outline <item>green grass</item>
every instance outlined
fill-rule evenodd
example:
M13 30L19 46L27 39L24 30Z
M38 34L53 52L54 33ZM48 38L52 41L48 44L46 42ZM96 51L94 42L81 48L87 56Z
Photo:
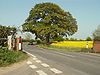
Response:
M52 50L62 51L69 52L93 52L93 50L92 49L82 48L73 48L65 47L61 47L49 45L39 45L38 47L47 49Z
M28 58L28 55L27 54L22 52L23 51L11 51L6 48L4 48L0 47L0 67L4 67L17 62L24 60Z

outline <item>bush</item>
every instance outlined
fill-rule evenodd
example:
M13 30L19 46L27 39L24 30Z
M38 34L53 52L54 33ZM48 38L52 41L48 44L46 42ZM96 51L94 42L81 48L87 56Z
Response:
M77 41L77 39L75 38L70 38L69 42L70 41Z
M35 42L37 42L33 39L30 40L22 39L22 42L32 42L30 43Z
M43 42L40 40L36 40L37 44L41 44Z
M22 39L22 42L29 42L29 40Z
M59 41L64 41L64 38L60 36L55 37L53 40L56 41L61 42Z
M0 45L6 47L7 47L7 40L1 40L0 38Z
M8 50L6 47L0 47L0 67L9 65L13 63L18 62L18 61L26 59L28 56L24 53L20 51L16 51L18 52Z
M92 41L92 38L91 37L87 37L86 40L87 41Z

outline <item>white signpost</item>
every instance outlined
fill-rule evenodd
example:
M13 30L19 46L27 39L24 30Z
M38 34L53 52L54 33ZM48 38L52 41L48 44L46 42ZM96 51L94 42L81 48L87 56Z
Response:
M19 50L21 50L21 43L19 43Z
M11 50L12 46L12 36L8 36L8 49Z

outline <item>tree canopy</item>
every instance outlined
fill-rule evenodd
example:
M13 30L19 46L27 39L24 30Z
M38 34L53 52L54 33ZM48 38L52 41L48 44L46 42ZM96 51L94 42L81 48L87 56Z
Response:
M16 28L15 27L5 26L0 25L0 38L8 38L6 37L12 34L16 33Z
M0 45L4 46L7 42L5 42L7 38L7 36L12 35L15 33L16 33L16 28L14 27L7 26L9 27L0 25Z
M94 40L100 41L100 24L94 32L93 35Z
M35 34L36 36L36 38L41 38L39 39L44 40L48 43L50 39L54 39L53 38L61 36L62 37L67 36L65 37L72 35L76 32L77 32L78 27L77 24L76 19L72 17L73 16L69 13L71 12L66 12L57 5L52 3L39 3L41 4L37 4L33 7L35 8L32 8L29 14L29 16L26 20L24 24L22 25L23 27L23 31L29 31Z

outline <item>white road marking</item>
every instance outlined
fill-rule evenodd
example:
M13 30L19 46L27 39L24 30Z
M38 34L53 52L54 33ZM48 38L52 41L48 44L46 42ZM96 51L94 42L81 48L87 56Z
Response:
M43 61L39 60L36 60L37 63L41 63Z
M51 68L50 70L56 74L64 73L62 71L58 70L55 68Z
M40 64L44 67L50 67L48 64L44 63Z
M33 60L39 60L37 58L33 58Z
M32 69L36 69L38 67L34 65L29 65Z
M25 52L29 55L33 57L37 57L36 56L24 50L23 51Z
M47 74L43 71L41 70L37 70L39 71L35 71L40 75L49 75Z
M31 54L29 54L33 57L37 57L35 55Z
M28 66L29 65L33 63L31 61L27 61Z
M68 54L61 53L59 52L55 52L55 53L67 56L71 57L75 57L75 56Z

